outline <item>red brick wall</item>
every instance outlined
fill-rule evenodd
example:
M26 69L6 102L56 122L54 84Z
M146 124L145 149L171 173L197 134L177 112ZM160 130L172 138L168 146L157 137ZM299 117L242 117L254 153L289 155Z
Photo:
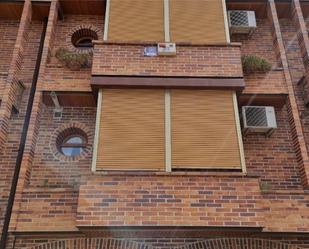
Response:
M104 176L100 176L88 178L86 183L80 187L77 215L77 226L131 226L150 225L205 226L263 226L263 221L262 214L263 210L260 204L261 195L257 179L252 178L222 177L176 176L153 176L116 176L112 177Z
M242 77L242 70L240 62L240 51L239 46L185 46L177 45L177 57L147 57L143 56L143 52L145 45L128 45L106 44L99 43L95 45L92 72L93 75L138 75L175 76L198 76L221 77Z
M301 55L301 52L296 34L297 30L291 19L281 19L280 22L283 38L285 43L285 47L287 52L287 57L288 59L290 72L292 77L295 95L297 102L299 113L302 118L302 125L305 136L307 148L309 144L309 129L308 125L309 119L309 110L305 106L303 99L303 89L298 83L301 77L305 75L305 70Z
M302 246L306 244L306 240L300 241L296 244L288 243L282 238L273 239L265 238L254 238L236 237L232 238L226 237L216 238L212 237L208 238L163 238L165 239L155 237L142 239L136 238L110 238L94 237L90 238L76 237L70 237L68 238L59 238L59 240L42 238L32 239L24 239L18 238L15 245L15 248L40 249L46 247L53 249L62 249L66 248L69 249L74 248L77 246L86 247L90 249L101 249L106 248L123 249L127 248L134 249L178 249L221 249L225 248L238 249L251 249L258 248L269 249L276 248L281 249L288 248L292 249L303 248Z
M0 30L1 34L0 41L1 41L0 46L0 53L1 57L0 66L0 72L8 72L10 64L9 62L10 62L12 56L15 43L17 35L19 24L19 20L0 19Z
M285 106L281 109L276 109L276 114L278 129L277 128L269 139L262 134L250 134L244 137L244 146L246 165L248 173L258 175L262 181L270 184L275 189L302 189L299 170L293 144L291 138L290 127L287 118L287 111Z
M0 100L1 98L3 93L10 64L9 63L10 59L11 60L16 38L19 25L19 20L10 20L0 19L0 35L1 33L0 42L0 59L1 57L0 64Z
M37 214L36 218L44 219L53 219L56 225L50 229L59 229L63 213L50 213L49 207L53 207L51 203L57 203L57 196L62 194L56 189L51 188L68 187L79 187L82 175L85 181L91 181L90 175L91 155L78 161L73 162L60 160L54 153L53 147L56 142L50 139L57 133L59 128L74 122L82 123L90 130L94 130L95 108L64 108L62 120L53 120L53 112L51 107L44 107L42 114L38 137L38 142L35 153L30 181L30 186L47 188L46 193L46 206L36 205L41 201L39 196L40 192L37 188L37 193L28 194L27 189L23 202L27 203L32 201L35 205L22 205L21 214L18 227L25 229L45 229L45 227L26 218L26 214ZM266 138L262 135L250 135L244 139L245 152L247 168L249 173L261 177L262 180L271 183L272 189L302 189L299 177L296 158L290 135L290 127L287 118L287 110L284 108L277 110L278 128L271 138ZM220 220L220 217L214 220L204 221L202 213L196 210L206 208L205 203L197 203L197 206L192 208L192 213L201 219L197 221L202 224L214 222L213 224L223 224L223 220L227 221L231 225L240 225L242 220L252 218L243 217L239 214L230 213L231 217L238 217L233 221L225 218ZM173 187L175 180L180 178L176 176L174 177L169 177L170 181L166 181L166 177L154 177L150 182L155 185L168 185ZM95 202L105 201L105 196L95 197L94 203L86 201L79 209L83 210L99 204ZM96 185L100 186L99 182L103 183L104 190L106 180L108 185L107 177L98 177L96 182L92 182L91 188L97 188ZM134 181L137 178L131 177L119 177L120 181L125 181L122 186L127 186L128 182ZM123 189L116 184L110 186L121 196L118 198L124 198L122 193L118 193ZM144 220L145 224L160 224L161 221L155 220ZM212 194L208 197L214 202L219 201L218 195ZM252 202L249 196L245 195L242 202ZM205 183L198 187L209 187L209 181L204 179ZM226 215L230 212L228 209L224 210L224 201L221 208ZM190 224L192 219L183 218L183 222ZM65 200L63 205L67 206L73 205L71 201L67 202ZM130 192L133 199L141 199L136 195ZM196 177L182 177L182 179L191 179L195 181ZM159 199L159 205L171 205L167 201L162 204ZM217 183L216 187L220 188L226 185ZM253 215L253 220L261 211L257 211ZM239 178L234 178L235 184L239 184ZM255 184L258 195L260 195L257 182ZM134 222L142 222L142 220L138 220L138 213ZM42 210L37 210L35 206L42 206ZM83 224L82 216L79 216L79 222ZM267 203L266 208L269 210L271 204ZM82 190L88 187L82 183ZM141 188L144 181L139 179ZM239 195L240 192L234 190L235 195ZM276 219L272 224L277 224L278 228L278 222ZM118 212L112 209L107 212ZM130 201L127 203L123 202L122 205L127 205ZM181 222L177 218L174 222ZM260 201L261 205L266 203ZM100 220L99 216L94 218ZM271 156L268 151L272 151ZM76 196L71 198L76 200ZM211 212L211 208L206 212ZM89 220L85 220L88 225ZM110 220L112 225L114 220ZM286 205L294 205L289 203ZM112 218L112 214L108 217ZM107 218L104 222L108 222ZM151 205L151 198L149 202Z
M233 35L231 40L235 42L242 42L241 51L241 55L256 55L266 59L272 64L272 71L265 73L257 73L244 76L246 87L243 93L251 93L255 94L262 93L287 93L284 76L282 69L278 67L276 57L273 48L273 42L271 32L271 27L269 19L257 19L257 28L251 36L245 35Z
M78 191L71 188L53 189L47 186L48 187L32 188L28 188L24 190L19 215L18 215L16 231L35 231L33 230L42 231L73 231L77 230L75 225Z
M52 107L43 106L41 102L41 93L37 91L34 112L32 116L30 141L28 137L25 159L27 166L23 168L23 179L28 178L31 171L29 186L23 183L19 189L21 205L17 219L17 229L21 231L74 231L76 223L81 226L108 225L171 225L248 226L265 226L265 231L277 231L294 232L309 231L308 196L302 189L296 155L292 142L291 128L293 115L288 115L287 108L277 109L278 128L270 139L260 135L250 135L244 139L245 153L249 176L214 173L210 176L205 173L186 173L131 175L122 174L92 175L90 170L91 162L91 153L77 161L64 160L55 154L55 136L60 128L64 128L71 124L80 124L90 133L94 131L95 117L95 108L64 108L62 120L53 119ZM178 56L169 58L143 58L141 45L108 45L98 44L93 71L95 74L118 73L122 74L165 75L241 76L240 52L238 47L202 46L198 47L178 46ZM81 23L92 25L103 25L103 17L66 16L64 21L58 21L56 30L50 23L48 38L44 51L43 69L40 76L39 88L62 90L89 90L90 70L84 70L73 72L63 68L54 57L50 58L48 53L61 46L69 46L67 42L67 32ZM239 37L234 39L243 42L242 54L253 53L266 57L276 66L276 58L273 48L273 40L269 20L258 20L259 29L249 38ZM287 92L284 81L288 74L288 70L282 71L273 70L267 75L258 74L244 77L247 83L246 93L276 93ZM19 117L14 117L10 124L6 149L2 152L3 160L1 171L12 173L12 163L15 158L21 124L24 110ZM288 60L292 67L293 83L296 90L295 83L303 70L297 54L297 44L293 39L293 27L282 20L285 45L288 49ZM40 32L40 24L34 23L30 28L34 33L30 32L24 63L24 82L30 84ZM264 182L269 182L274 190L267 192L259 187L258 176ZM8 185L6 181L1 187L6 198ZM212 66L214 58L219 58L216 65ZM297 97L299 107L302 101ZM52 18L51 23L56 22L56 18ZM164 242L156 240L152 244ZM50 32L56 36L50 37ZM295 106L289 109L295 111ZM48 66L44 67L47 60Z
M90 84L91 72L90 68L86 69L82 69L78 71L73 71L61 65L55 56L52 56L48 63L45 75L45 82L44 89L53 89L68 91L74 90L75 91L91 91ZM52 50L52 55L55 55L58 48L62 47L74 51L74 48L71 42L71 32L81 27L85 27L90 28L97 31L99 39L103 39L103 32L104 18L103 16L71 15L65 15L63 20L57 20L55 41Z
M87 107L65 107L63 111L61 119L53 119L53 107L48 107L44 106L42 113L42 117L39 130L38 138L32 169L30 181L30 186L59 187L71 187L75 185L78 187L80 182L80 175L87 175L91 174L91 164L92 156L90 152L86 156L74 161L60 157L55 154L56 146L56 138L61 131L68 127L80 124L88 136L88 144L92 149L95 120L95 115L96 113L95 108Z
M21 104L21 108L19 114L12 116L9 121L8 128L8 135L2 150L0 150L0 218L0 226L2 229L2 223L10 187L11 181L14 171L15 164L21 133L27 102L35 64L36 57L38 49L42 26L42 23L38 22L33 22L29 27L27 43L24 49L24 59L21 70L20 79L22 81L26 88L24 92Z

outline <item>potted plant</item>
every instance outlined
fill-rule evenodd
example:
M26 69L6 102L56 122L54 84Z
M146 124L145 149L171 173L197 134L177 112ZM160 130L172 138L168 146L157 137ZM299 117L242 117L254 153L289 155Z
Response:
M67 49L63 48L61 48L57 49L55 56L62 64L63 65L72 70L78 70L82 68L87 68L91 67L92 59L92 53L80 53L72 52Z
M267 72L271 70L271 63L267 60L258 56L254 55L244 55L246 56L242 56L242 64L244 73L248 74L253 73L263 73Z

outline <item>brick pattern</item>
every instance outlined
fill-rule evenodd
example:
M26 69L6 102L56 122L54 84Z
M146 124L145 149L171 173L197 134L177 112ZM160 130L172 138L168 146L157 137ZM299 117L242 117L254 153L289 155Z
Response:
M296 1L292 1L291 9L292 13L292 20L287 20L283 23L282 27L286 29L283 32L283 37L285 36L287 41L286 44L287 50L287 54L290 66L290 70L292 77L294 86L294 90L299 112L302 119L302 125L305 137L306 144L308 148L309 140L308 115L308 111L303 100L307 98L309 77L308 73L309 67L308 68L309 45L309 41L307 27L306 23L302 14L300 3L298 0L294 0ZM301 85L297 84L304 75L305 77L304 83ZM291 26L293 26L293 33L288 33L288 31L291 31Z
M280 69L273 69L269 72L265 73L253 73L249 75L245 75L244 77L246 86L243 92L245 94L266 94L264 93L273 94L287 94L287 90L285 84L284 74L282 70Z
M0 40L0 59L1 57L0 64L0 99L1 99L4 89L5 89L6 81L9 69L9 65L8 60L9 62L12 58L13 51L17 35L17 33L19 25L19 20L10 20L0 19L0 33L2 34Z
M30 1L25 1L22 15L20 23L18 30L17 36L8 70L8 76L7 74L6 84L2 96L1 104L0 109L0 150L1 150L6 138L8 129L9 119L11 111L11 107L13 102L14 97L13 86L19 79L19 75L21 71L21 66L24 58L23 54L25 45L28 37L28 33L27 33L30 22L31 16L31 5Z
M96 31L100 40L103 36L104 16L70 15L65 15L63 20L58 20L55 27L56 31L55 38L57 42L53 44L52 49L52 55L47 65L45 76L45 83L43 87L46 90L69 91L91 91L90 85L91 73L91 69L87 68L77 71L73 71L61 65L61 64L54 55L59 47L67 48L72 51L76 51L76 48L72 45L71 41L71 37L72 33L81 27L86 27Z
M86 176L91 174L91 165L92 155L91 151L93 142L95 119L95 108L72 108L68 107L64 108L61 119L53 119L53 108L45 106L42 111L42 117L38 136L37 147L33 162L30 182L30 186L37 187L41 186L50 187L66 187L79 186L81 176ZM56 140L59 133L64 129L71 126L79 127L87 134L90 153L86 153L83 157L73 161L68 159L64 156L60 156L56 147Z
M303 60L303 63L305 67L306 73L305 75L308 81L309 73L309 42L308 33L306 25L302 12L299 0L293 0L292 3L291 7L292 15L292 19L297 29L296 33L299 45L301 52L301 56Z
M251 36L243 35L234 35L231 37L231 41L236 42L242 42L241 51L241 55L256 55L266 59L272 64L272 71L265 73L257 73L245 75L244 76L246 87L243 93L257 94L262 93L271 93L275 94L282 93L287 93L284 75L283 70L279 67L276 59L276 55L273 49L273 45L271 29L271 24L270 20L266 19L257 19L257 28Z
M240 55L252 53L265 57L273 63L273 70L267 74L244 75L247 85L245 93L289 93L288 105L276 111L279 127L270 139L259 135L250 135L244 139L245 152L249 177L238 174L232 174L228 177L215 173L211 176L200 173L174 173L135 175L118 174L94 175L90 172L91 158L90 153L75 161L65 160L56 155L53 141L59 129L74 124L81 125L90 137L94 130L95 108L64 108L63 117L59 120L53 119L53 110L42 103L42 90L90 91L91 70L70 71L62 67L54 57L55 50L61 46L67 46L70 50L69 34L82 23L103 31L103 16L65 16L65 20L57 20L58 0L52 0L37 92L35 98L31 121L10 230L25 231L63 231L62 236L77 229L76 224L81 227L98 225L115 226L129 225L148 226L170 225L259 227L264 225L264 231L275 232L309 232L308 193L301 190L306 184L307 165L305 139L301 125L306 126L306 117L301 121L299 116L305 111L299 90L296 83L305 70L301 57L302 45L297 45L297 39L292 39L297 31L290 20L278 20L274 2L270 0L268 9L269 19L258 20L258 28L252 37L233 37L234 41L241 41L243 45L240 52L239 45L227 46L192 46L178 45L178 57L165 57L147 58L142 56L144 45L131 44L97 44L92 72L98 74L177 75L242 77ZM23 16L12 55L13 61L8 70L8 75L0 76L8 82L5 86L5 98L0 110L1 118L9 113L7 108L14 96L6 94L13 91L16 80L22 78L27 86L23 101L27 99L42 23L30 22L30 4L28 0L25 5ZM254 240L224 240L200 241L182 238L183 244L162 237L160 238L142 238L118 243L115 239L100 238L96 242L109 243L109 248L120 246L154 248L219 248L227 246L231 247L242 244L242 248L294 248L293 243L300 244L297 240L288 245L268 241ZM0 158L1 172L5 172L6 183L0 181L1 193L1 213L4 209L8 191L8 181L12 173L24 110L2 126L5 135L1 138L5 146ZM40 248L60 248L79 243L72 239L68 239L63 242L44 243ZM36 245L39 239L29 247L27 240L23 238L15 248L30 248ZM266 191L260 188L259 182L271 184L271 190ZM42 239L41 242L57 240L57 235L48 239ZM304 134L309 133L304 126Z
M75 224L75 218L77 203L77 190L66 188L54 190L47 187L42 187L40 188L29 188L24 190L19 213L17 223L16 231L31 231L35 230L42 231L73 231L77 230Z
M14 74L17 73L16 78L10 85L8 80L4 91L11 91L12 97L4 101L3 105L10 105L15 97L14 93L17 83L17 79L22 81L25 87L25 89L21 101L21 106L19 110L19 114L11 116L11 108L4 111L5 106L1 106L3 112L1 114L6 115L1 117L3 121L7 122L5 129L2 130L2 134L6 136L6 139L3 145L2 151L0 147L0 194L0 225L1 229L9 193L11 181L14 171L15 164L21 133L29 92L30 87L33 74L34 67L42 25L42 23L34 20L32 23L27 25L25 32L27 33L22 49L22 62L20 57L18 57L19 62L17 62L19 68L18 73L14 70ZM28 12L24 12L25 15L28 15ZM30 6L25 5L27 9ZM22 42L18 38L17 41ZM19 36L21 31L19 30Z
M47 248L52 249L71 249L76 248L99 249L103 249L107 248L114 249L179 249L224 249L228 248L233 249L270 249L274 248L281 249L297 249L302 248L295 245L290 245L279 241L266 239L252 238L243 238L219 238L199 240L190 243L190 242L185 243L184 245L178 246L169 245L169 241L167 238L165 241L161 242L162 246L154 246L150 243L140 242L135 241L131 239L100 238L81 238L69 239L47 242L49 243L44 243L31 247L25 247L25 249L43 249ZM152 241L156 240L153 237Z
M309 232L309 226L308 228L309 220L309 212L308 208L309 204L309 198L308 193L306 194L300 192L299 194L292 194L288 195L283 193L284 194L264 194L264 206L266 210L265 217L265 227L264 231L289 232L295 231L300 232Z
M267 138L262 134L250 134L243 138L245 157L247 172L250 174L258 175L263 183L268 183L272 189L302 189L302 185L300 179L300 173L290 131L290 126L288 120L286 119L287 115L287 110L285 106L281 109L277 108L276 110L277 128L271 137Z
M272 27L273 35L273 42L277 57L284 70L288 93L289 93L288 97L287 106L288 115L290 122L292 137L295 148L296 153L299 166L301 173L300 177L305 188L308 188L309 184L309 160L308 153L306 145L304 141L304 136L301 121L299 116L297 104L292 81L290 73L286 54L285 50L281 31L276 9L275 2L272 0L268 0L268 16L272 21L273 29Z
M92 72L93 75L131 75L176 76L196 76L219 77L243 77L241 63L240 48L238 45L230 46L177 46L177 57L147 57L143 56L143 52L145 45L124 45L116 44L100 43L95 45L94 52Z
M147 225L208 226L262 226L262 216L263 210L260 205L261 195L257 179L245 178L196 177L180 176L176 177L170 176L143 176L115 177L100 176L88 178L86 184L81 185L79 193L77 220L77 226L110 226Z
M12 214L10 225L10 229L14 229L18 215L17 211L20 206L22 195L23 190L26 184L28 184L31 170L31 166L33 159L36 143L38 136L38 129L41 115L42 97L42 92L36 91L34 98L29 126L27 134L27 139L23 156L16 192ZM58 2L59 1L55 0L51 2L49 15L46 30L41 59L39 75L38 76L37 88L40 88L44 81L44 74L47 62L50 55L50 48L53 41L54 33L54 26L56 21L58 17Z

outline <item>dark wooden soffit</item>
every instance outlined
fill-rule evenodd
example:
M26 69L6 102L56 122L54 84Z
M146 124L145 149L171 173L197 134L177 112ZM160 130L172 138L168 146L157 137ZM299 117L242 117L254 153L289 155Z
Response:
M238 103L240 107L243 106L247 105L252 106L256 105L259 106L273 106L279 108L281 108L286 104L287 94L240 94L238 97Z
M260 19L267 18L267 12L268 0L266 2L265 0L261 1L253 0L254 1L242 0L228 0L227 3L227 9L230 10L250 10L255 11L255 13L256 17ZM290 18L291 16L291 1L281 0L275 0L276 4L277 12L279 18Z
M104 0L60 0L60 5L64 14L77 15L99 15L104 16L105 14L105 7L106 1ZM102 20L104 20L103 18L102 16Z
M32 2L32 20L37 20L41 21L48 17L49 15L50 3L48 2Z
M193 88L216 89L230 89L238 91L242 91L244 89L245 85L243 78L221 78L199 77L176 77L154 76L121 76L102 75L98 76L92 76L91 85L94 89L102 87L130 87L134 88L138 87L153 88Z
M8 19L19 20L21 17L24 3L19 1L0 1L0 19Z
M95 107L96 105L96 101L92 93L90 92L57 92L58 91L55 92L58 98L58 100L61 106L74 107ZM50 91L46 91L44 92L43 93L43 103L48 106L54 106L54 104L51 97L51 93Z

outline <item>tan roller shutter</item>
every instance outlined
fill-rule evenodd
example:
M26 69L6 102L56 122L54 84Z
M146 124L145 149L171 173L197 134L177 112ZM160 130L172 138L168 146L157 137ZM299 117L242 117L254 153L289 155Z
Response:
M97 170L103 170L107 169L114 170L165 170L164 159L164 90L122 89L104 89L101 110L99 140L97 153Z
M108 40L119 41L164 41L164 17L163 0L111 0L109 22Z
M172 168L241 168L240 154L235 119L233 101L233 93L229 91L201 90L172 90L171 95L171 104L172 142Z
M172 42L181 42L204 43L225 43L226 39L223 10L222 4L222 0L170 0L170 34Z

